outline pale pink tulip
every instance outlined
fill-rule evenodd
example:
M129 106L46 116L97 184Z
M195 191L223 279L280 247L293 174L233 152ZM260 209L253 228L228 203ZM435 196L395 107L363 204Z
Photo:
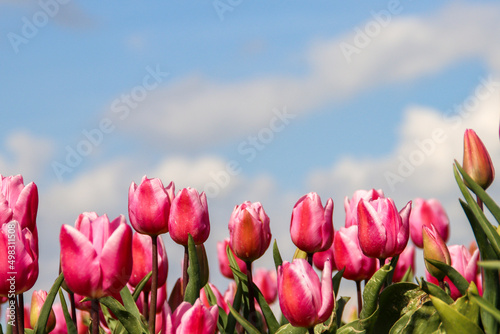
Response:
M431 199L427 200L420 198L416 198L413 202L409 220L410 228L410 235L413 242L417 247L421 248L423 247L422 234L422 226L431 224L435 226L437 231L445 242L448 240L449 234L449 220L445 211L440 202L436 199Z

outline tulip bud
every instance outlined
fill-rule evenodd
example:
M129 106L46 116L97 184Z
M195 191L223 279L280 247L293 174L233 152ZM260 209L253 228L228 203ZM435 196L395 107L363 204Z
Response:
M315 193L309 193L298 200L293 209L292 214L290 228L291 237L294 244L300 249L309 254L328 249L331 245L333 241L333 235L334 233L332 215L333 211L333 202L331 198L328 199L324 209L320 197Z
M133 264L131 277L128 283L133 287L136 287L139 283L148 273L152 271L152 238L148 235L138 233L134 233L132 240L132 254ZM168 273L168 260L162 237L158 237L157 240L158 264L158 281L157 286L161 286L165 284ZM151 279L149 279L144 287L144 291L151 292Z
M470 129L466 129L464 136L464 147L463 168L468 175L479 185L484 189L487 189L494 179L495 173L493 165L489 154L486 148L480 139L474 131Z
M398 213L395 205L392 199L388 198L381 198L373 201L366 201L361 199L358 205L358 235L361 248L366 256L376 258L383 259L400 254L406 246L409 238L409 217L411 209L411 201Z
M192 305L187 302L182 302L175 310L172 315L172 324L175 333L190 333L213 334L217 331L218 309L217 305L207 308L198 298L193 305Z
M168 232L168 221L171 202L173 198L174 186L172 181L167 188L164 188L161 180L157 178L149 179L144 176L139 186L132 182L129 189L128 200L129 218L132 226L137 232L153 236Z
M173 241L184 246L188 246L188 235L191 235L195 244L200 244L206 241L210 232L210 226L207 202L206 196L203 191L200 195L196 189L188 187L180 190L172 201L168 223L170 235Z
M291 263L284 261L282 265L278 267L278 290L280 307L283 314L292 326L310 328L327 320L331 315L334 308L334 295L332 285L332 275L330 261L326 262L323 272L321 282L311 265L304 259L296 259Z
M247 201L235 207L229 221L230 245L237 257L246 262L251 262L261 257L270 245L271 237L270 227L269 225L270 221L260 202L252 203Z
M229 261L227 253L227 247L230 241L229 238L227 238L221 242L217 242L217 251L219 263L219 267L222 274L224 277L231 279L233 278L233 273L229 265ZM236 256L233 256L238 264L240 270L245 274L247 273L246 266L245 262ZM234 254L231 248L230 251Z
M349 227L352 225L357 225L357 207L361 199L369 201L375 200L379 198L383 198L385 197L383 192L380 188L379 190L372 189L368 191L364 190L358 190L354 192L353 196L349 201L348 197L345 197L344 204L345 211L346 215L345 222L345 227Z
M314 253L313 258L313 263L319 270L323 270L324 266L324 264L327 260L331 260L332 270L337 270L334 260L334 242L332 242L332 244L330 248L324 251L320 252Z
M31 303L30 316L30 322L31 328L35 328L37 322L42 308L45 301L47 297L47 292L42 290L37 291L35 290L32 295ZM46 331L49 332L53 330L56 324L56 317L54 311L51 309L48 320L46 324Z
M449 251L444 241L436 230L436 228L432 225L429 226L425 225L423 227L423 245L424 259L429 259L436 260L440 261L449 265L451 264L451 260ZM440 281L444 279L445 275L443 272L433 265L425 261L425 265L429 273L433 276Z
M254 271L253 277L253 281L259 289L263 295L265 299L268 304L272 304L276 300L277 296L277 278L275 270L268 270L264 268L260 268Z
M410 228L410 235L413 242L417 247L421 248L423 247L422 236L422 226L431 224L435 226L437 231L445 242L448 240L449 234L449 219L444 209L439 201L435 199L426 200L421 198L416 198L413 202L409 220Z

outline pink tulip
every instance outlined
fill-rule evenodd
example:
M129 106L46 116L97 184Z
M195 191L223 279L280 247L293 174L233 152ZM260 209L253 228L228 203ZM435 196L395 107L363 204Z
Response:
M372 189L368 191L364 190L358 190L354 192L353 196L349 201L348 197L345 197L344 206L346 214L345 223L345 227L349 227L352 225L357 225L357 207L360 200L363 199L369 201L375 200L379 198L385 198L383 191L379 189L379 190Z
M0 226L0 295L6 296L13 293L20 294L32 288L38 277L39 270L38 261L38 256L36 239L27 227L23 228L17 221L13 220Z
M240 205L236 206L233 211L229 221L230 245L237 257L246 262L251 262L261 257L270 245L271 238L270 225L269 227L270 220L262 207L261 203L257 202L253 203L246 201Z
M227 304L231 304L232 306L234 302L234 298L237 290L237 286L235 281L231 281L228 286L227 290L224 293L223 298L226 303Z
M175 310L172 315L172 323L173 329L172 333L180 334L184 333L199 334L211 334L215 333L217 329L218 311L217 305L208 308L201 303L200 299L197 299L193 306L187 302L182 302Z
M203 191L200 195L197 190L192 188L185 188L178 192L171 205L168 225L171 238L177 243L186 246L188 245L188 234L192 235L195 244L200 244L206 241L210 232L210 226L207 202L206 196Z
M229 238L227 238L221 242L217 242L217 251L219 263L219 267L222 274L224 277L231 279L233 278L233 273L229 265L229 261L226 250L229 243ZM246 265L244 261L235 256L234 256L236 261L241 271L246 275L247 270L246 269ZM232 254L234 255L234 253L231 249Z
M74 292L92 298L99 298L111 295L118 295L120 290L125 286L129 279L132 271L132 230L126 223L123 214L110 222L107 215L99 216L94 212L85 212L78 217L74 228L68 225L62 225L60 236L61 258L61 266L67 285Z
M291 263L285 261L278 267L277 280L280 307L283 314L292 326L310 328L327 320L330 316L334 308L334 296L332 286L332 274L330 262L326 262L323 272L321 282L311 265L304 259L296 259Z
M334 232L332 216L333 210L333 202L331 198L328 199L324 208L323 207L319 195L311 192L298 200L293 209L292 214L290 228L291 237L294 244L300 249L307 253L311 254L328 249L332 245Z
M436 229L434 225L423 225L423 245L424 259L429 259L436 260L440 261L449 265L451 264L451 260L449 251L444 241L439 234ZM439 280L441 280L446 276L443 272L433 265L425 261L426 268L430 274Z
M47 292L43 290L38 290L40 291L35 290L32 295L30 312L30 316L29 316L31 328L35 328L37 322L42 308L44 304L47 297ZM53 309L51 309L46 325L46 331L49 332L53 330L56 325L56 316Z
M415 274L415 247L409 244L405 249L399 256L393 275L392 282L400 282L403 278L407 272L410 267ZM390 263L391 258L386 259L386 263Z
M334 243L333 241L331 247L324 251L320 252L314 253L313 258L313 263L319 270L323 270L324 266L324 263L328 260L332 261L330 262L332 266L332 270L337 270L334 260Z
M167 285L166 283L158 287L157 294L156 312L159 313L161 310L167 299ZM142 311L144 306L144 292L146 291L142 290L140 294L138 300L137 298L136 304L139 310ZM151 294L148 294L148 311L150 306L151 298ZM129 289L131 290L131 293L133 293L134 288L129 285Z
M371 258L364 255L359 244L358 231L358 225L353 225L348 228L341 227L335 234L334 243L334 258L336 266L339 270L345 269L343 275L343 277L350 280L359 281L370 279L377 269L377 262L375 258Z
M454 245L448 247L449 252L451 260L451 266L459 272L469 283L473 282L477 285L477 268L478 270L477 262L479 258L479 251L477 250L472 254L462 245ZM455 300L461 296L460 292L458 290L448 277L444 277L444 281L448 283L450 288L450 293L451 297ZM426 271L426 276L428 281L432 283L436 284L438 283L437 279L430 275L428 271Z
M376 258L383 259L395 256L401 253L405 248L408 242L409 236L409 217L411 209L411 201L398 213L395 205L392 199L388 198L383 198L371 201L361 199L358 205L358 235L361 248L366 256Z
M484 189L488 188L494 180L495 174L494 167L489 154L486 148L481 140L473 130L467 129L464 135L464 145L463 168L474 181Z
M413 202L409 220L410 228L410 235L413 242L417 247L421 248L423 247L422 234L422 226L425 224L431 224L435 226L437 231L445 242L448 240L449 234L449 219L444 209L438 200L434 199L425 200L421 198L416 198Z
M216 286L211 283L208 283L212 291L216 298L217 304L220 307L228 314L230 313L230 310L223 296ZM205 307L210 308L211 306L204 288L203 287L200 291L200 299L201 301Z
M133 264L131 276L128 283L134 287L150 272L152 271L152 238L148 235L138 233L134 233L132 241L132 254ZM166 281L168 273L168 260L163 241L161 237L158 237L157 241L158 259L158 286L164 285ZM151 280L150 278L144 287L144 291L151 291Z
M139 186L132 182L129 189L128 202L129 217L131 224L136 231L143 234L147 234L152 236L162 234L168 232L168 222L171 202L174 196L175 185L172 181L165 189L161 180L157 178L149 179L144 176Z
M276 300L277 296L277 275L275 270L268 270L264 268L260 268L254 271L253 277L253 281L259 289L263 295L265 299L268 304L272 304Z

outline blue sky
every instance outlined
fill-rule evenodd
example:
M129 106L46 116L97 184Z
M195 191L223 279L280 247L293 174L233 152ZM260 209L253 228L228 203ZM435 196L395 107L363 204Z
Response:
M39 221L42 270L36 288L48 289L58 267L58 233L62 223L71 224L83 210L114 216L127 213L127 189L132 181L139 182L143 175L161 178L166 185L172 179L179 189L189 186L208 191L222 175L227 175L227 164L238 165L238 174L220 180L217 191L208 197L213 232L206 246L212 250L212 280L227 284L219 275L214 254L216 242L227 235L227 222L234 206L246 200L262 202L271 219L271 230L286 255L294 254L288 227L292 206L305 193L316 190L324 201L331 196L335 201L334 222L336 230L344 224L343 200L357 189L381 188L401 207L414 197L437 198L443 202L452 222L450 244L470 242L471 233L456 200L459 194L451 173L452 159L461 160L463 130L473 127L487 145L494 161L499 161L498 130L500 51L498 20L500 7L495 1L364 1L351 4L323 0L307 4L291 1L260 2L240 1L175 1L145 5L135 2L105 3L94 1L0 1L1 59L0 68L2 124L0 135L0 174L23 174L26 183L33 181L40 187ZM418 158L411 171L392 183L388 180L409 157ZM455 106L477 101L458 120ZM85 150L73 165L68 165L68 151ZM173 282L181 267L172 260L169 282ZM167 253L180 251L166 234ZM219 15L214 4L227 4L232 8ZM272 266L272 256L267 253L260 265ZM442 141L433 140L433 130L442 129ZM427 153L417 143L433 142ZM346 56L346 44L357 51ZM62 174L54 166L67 166ZM94 134L93 144L84 133Z

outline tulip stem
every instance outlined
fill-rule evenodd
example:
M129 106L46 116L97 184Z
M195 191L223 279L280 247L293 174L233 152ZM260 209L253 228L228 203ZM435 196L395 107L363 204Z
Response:
M362 300L361 285L361 281L356 281L357 296L358 310L358 319L359 317L361 312L362 306Z
M92 330L92 334L98 334L99 332L99 304L98 299L95 299L95 298L91 300L91 314Z
M19 319L19 328L18 326L19 333L24 333L24 300L23 293L22 293L18 295L18 301Z
M77 318L76 311L75 300L74 293L70 291L68 294L69 294L70 304L71 308L72 320L76 327L77 325Z
M313 265L313 253L307 253L307 258L308 262L312 267Z
M148 322L149 322L149 291L147 291L143 290L143 310L142 308L143 315Z
M256 325L256 316L255 303L253 287L253 282L251 266L251 261L245 261L247 269L248 292L249 306L250 315L249 313L249 319L252 325Z
M310 327L309 329L308 327L308 333L310 334L314 334L314 327Z
M151 293L151 297L149 313L149 332L153 334L155 333L156 307L157 297L158 272L158 261L157 240L158 236L154 235L151 236L152 240L152 274Z
M186 244L184 251L183 271L182 274L182 290L181 288L182 294L182 298L184 298L186 289L188 282L189 278L188 274L189 260L189 254L188 247Z

